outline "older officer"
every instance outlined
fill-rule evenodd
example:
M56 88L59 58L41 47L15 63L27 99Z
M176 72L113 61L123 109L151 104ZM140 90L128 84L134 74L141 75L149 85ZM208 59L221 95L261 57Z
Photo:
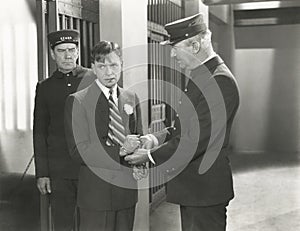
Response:
M175 121L175 128L171 135L169 140L157 148L150 151L157 165L164 163L166 167L160 167L171 179L167 184L167 201L180 205L182 230L187 231L224 231L226 227L226 207L234 195L233 191L232 176L228 155L228 144L231 126L239 104L239 92L234 77L222 59L214 52L211 42L211 33L204 22L202 13L170 23L165 26L170 36L169 40L162 44L171 46L171 56L179 63L180 67L190 71L188 82L183 100L178 109L179 116ZM141 148L132 155L125 158L129 163L137 164L148 160L147 150ZM190 101L195 111L194 116L187 106ZM155 134L161 144L163 134ZM150 140L147 149L153 146ZM201 170L200 165L206 170Z
M55 230L57 231L64 230L68 231L73 229L73 221L76 202L77 181L79 165L73 162L68 153L64 130L64 109L65 101L68 95L88 86L96 78L92 71L77 65L76 63L79 53L78 47L79 37L79 33L74 30L62 30L47 34L51 49L51 56L56 63L57 69L50 77L38 83L36 89L34 115L33 138L37 186L42 195L49 193Z

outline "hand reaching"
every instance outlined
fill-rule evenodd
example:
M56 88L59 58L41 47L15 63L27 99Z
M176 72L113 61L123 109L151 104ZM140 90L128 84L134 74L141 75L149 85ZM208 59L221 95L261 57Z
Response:
M139 138L141 136L139 135L127 135L123 144L123 145L120 150L120 156L126 156L128 154L132 153L139 147L140 147L141 142Z
M148 154L149 151L150 153L150 150L141 148L137 149L136 149L133 154L129 155L127 155L124 159L130 164L137 165L142 164L149 161Z
M154 145L154 141L153 140L149 135L144 135L146 136L142 136L141 135L140 140L142 144L141 145L143 149L152 149Z

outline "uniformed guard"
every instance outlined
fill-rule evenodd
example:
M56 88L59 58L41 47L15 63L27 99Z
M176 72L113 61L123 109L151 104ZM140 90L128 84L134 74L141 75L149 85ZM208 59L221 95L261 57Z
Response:
M69 231L73 229L74 220L74 213L76 205L77 182L79 166L70 157L65 139L64 124L64 111L65 101L68 95L73 93L90 85L96 78L92 71L76 64L79 54L78 43L79 45L79 33L75 30L63 30L49 33L48 38L51 49L50 50L52 59L56 62L57 70L48 78L38 83L36 87L36 91L34 113L33 138L37 187L42 195L49 194L52 211L53 222L56 231Z
M214 52L211 41L211 33L204 21L203 15L200 13L195 15L166 24L165 28L170 36L162 45L170 45L171 55L185 71L188 82L181 103L178 107L178 115L175 119L175 129L166 142L161 137L165 138L165 131L155 134L159 142L158 148L151 149L151 154L159 170L165 173L167 179L172 179L167 182L166 201L180 205L181 221L182 230L205 231L226 231L227 207L230 201L234 197L232 175L228 155L229 136L233 121L239 105L239 92L234 76L221 58ZM139 164L148 160L148 153L143 149L139 149L124 159L133 164ZM149 141L149 148L155 146Z

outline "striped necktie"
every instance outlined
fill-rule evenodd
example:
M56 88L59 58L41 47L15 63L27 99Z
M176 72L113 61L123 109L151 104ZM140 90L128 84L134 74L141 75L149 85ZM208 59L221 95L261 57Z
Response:
M120 113L117 106L114 101L112 95L114 90L110 89L109 94L108 105L109 103L109 124L108 137L107 142L106 140L107 145L111 146L119 144L121 146L123 145L125 138L125 129L123 123L122 118L120 115Z
M110 88L109 95L109 101L108 99L109 107L109 124L108 137L105 143L109 146L113 146L118 144L122 146L125 140L125 129L123 125L123 122L121 117L117 106L114 101L112 96L113 92ZM148 170L145 163L141 165L134 165L133 168L133 177L135 180L139 180L148 176Z

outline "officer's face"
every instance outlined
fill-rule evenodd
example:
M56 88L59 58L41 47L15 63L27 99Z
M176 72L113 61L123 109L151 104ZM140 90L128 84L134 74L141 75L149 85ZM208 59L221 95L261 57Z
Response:
M188 46L187 46L185 41L180 41L182 42L177 43L172 47L171 52L171 57L173 57L177 62L180 66L182 68L191 69L191 62L193 58L192 51L192 47Z
M92 64L92 68L98 79L103 85L109 88L113 87L119 81L121 72L121 58L114 52L107 54L104 59L104 61L96 61Z
M52 57L55 61L59 70L64 73L66 73L72 71L76 66L76 62L78 58L78 49L76 45L77 44L69 43L64 43L62 44L56 45L54 48L54 50L51 50L51 55Z

